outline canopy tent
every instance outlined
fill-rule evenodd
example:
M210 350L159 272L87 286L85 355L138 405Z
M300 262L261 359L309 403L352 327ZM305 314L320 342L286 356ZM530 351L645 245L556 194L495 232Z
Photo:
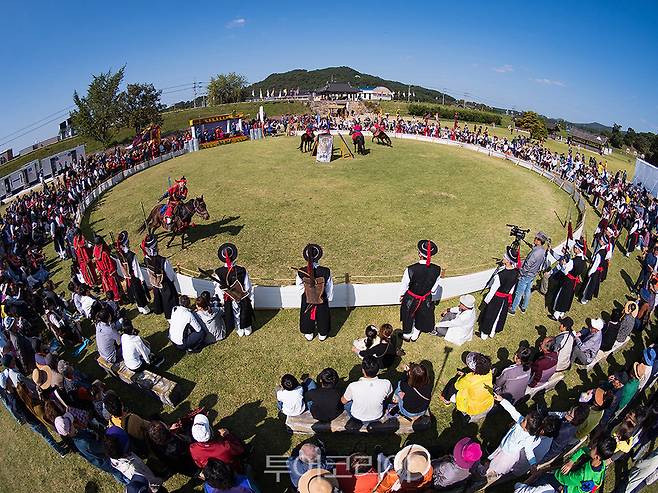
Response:
M654 197L658 196L658 168L655 166L639 158L636 158L635 172L633 180L633 184L639 184L645 187Z

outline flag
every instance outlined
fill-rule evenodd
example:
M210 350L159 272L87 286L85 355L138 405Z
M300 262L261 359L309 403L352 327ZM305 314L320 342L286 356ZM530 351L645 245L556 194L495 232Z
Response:
M569 246L569 242L573 242L573 228L571 220L569 218L567 229L567 243Z
M266 90L266 97L269 98L270 94L269 90Z
M251 94L252 98L255 97L255 92L252 88L252 90Z
M281 98L282 96L282 92L283 91L279 90L279 96L277 97Z
M263 99L262 89L260 89L259 92L259 98L262 99Z
M288 93L287 89L284 89L283 92L286 97L287 95L287 91Z

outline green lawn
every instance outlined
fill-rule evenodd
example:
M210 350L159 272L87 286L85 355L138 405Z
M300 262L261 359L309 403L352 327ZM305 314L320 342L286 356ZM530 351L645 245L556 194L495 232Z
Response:
M155 349L166 355L165 374L181 383L189 396L176 410L162 412L166 420L172 420L200 404L208 406L214 421L228 427L255 445L254 463L263 492L281 492L288 483L284 475L281 485L274 482L274 477L263 473L266 455L286 454L306 437L288 435L277 415L273 390L283 373L316 375L323 367L332 366L348 381L357 377L359 360L350 352L351 340L361 336L366 324L390 322L397 327L399 309L395 306L333 310L333 337L324 342L306 342L297 329L298 312L294 310L257 312L256 332L249 338L238 338L235 334L198 354L181 357L167 345L167 325L163 318L152 315L135 317L135 324ZM0 409L0 441L5 444L0 460L0 491L28 493L39 487L55 491L92 491L92 483L103 492L119 493L120 489L108 476L93 470L78 457L57 458L27 427L19 427ZM404 364L411 361L424 361L431 366L438 392L461 365L462 352L473 350L485 352L497 363L505 362L523 340L534 344L538 338L557 333L557 324L546 317L542 297L534 293L529 311L509 319L504 332L485 342L476 339L458 348L444 343L442 339L424 336L416 344L404 344L406 354L399 366L384 374L395 383ZM465 424L435 396L430 407L436 418L436 428L407 437L381 435L364 437L338 434L321 435L330 451L339 454L380 443L393 453L408 440L448 452L459 437L479 435L492 451L511 422L501 416L480 428ZM602 287L600 298L585 306L575 303L570 315L580 326L586 317L607 316L616 300L623 303L628 292L625 279L637 277L639 263L635 257L626 258L618 253L613 258L609 278ZM201 153L159 166L138 176L144 196L157 196L167 166L174 166L172 172L186 159L205 160L209 168L215 155L218 162L228 161L229 156L244 154L244 165L257 166L247 146L266 154L265 145L284 152L290 140L238 144ZM545 399L552 409L563 410L576 400L580 391L605 378L608 366L616 368L634 361L642 344L638 341L589 373L574 369L567 374L566 382L547 394ZM385 239L395 244L390 269L398 272L412 253L416 239L393 225ZM146 416L162 411L158 403L121 384L106 379L122 396L129 407ZM299 170L294 162L289 163L298 178L319 172L335 175L339 167L350 166L355 177L367 170L367 157L348 164L337 162L329 168L317 168L308 158L306 171ZM264 185L255 181L250 186L266 199L288 182L287 173L280 173ZM249 232L257 218L245 216L249 203L232 199L236 212L220 209L220 213L241 215L241 238ZM465 169L452 170L450 180L458 180L480 157L462 149L457 156ZM434 237L442 248L437 262L449 261L446 238L453 233L449 227L436 228ZM168 491L200 491L200 486L176 475L167 482ZM425 151L425 144L393 142L396 150L443 153L444 147L435 146ZM94 354L88 351L77 364L94 377L104 377L94 362ZM218 177L221 192L232 190L233 172L211 168L210 172ZM504 167L512 168L510 163L486 160L479 166L493 166L495 172L486 176L487 182L495 184ZM285 232L277 229L270 234L263 230L262 244L269 250ZM481 249L501 250L508 239L502 231ZM192 188L218 186L204 182L210 175L192 175L186 169ZM514 170L519 181L528 188L536 187L535 175ZM441 225L445 215L462 206L458 204L432 212L432 218ZM69 267L53 261L53 270L56 280L64 280ZM387 215L397 204L395 196L384 194L376 198L388 206ZM137 224L138 212L123 196L121 206L135 216L126 224ZM483 203L486 186L478 182L471 192ZM513 219L499 212L495 216L488 228ZM598 219L590 208L587 218L588 232L592 232ZM369 170L372 181L378 181L386 169ZM533 202L545 207L545 195L553 195L547 191ZM604 491L611 492L613 484L612 470ZM340 262L328 248L329 265ZM318 223L329 223L328 217L320 210ZM512 193L498 190L497 194L513 201ZM213 252L205 260L205 265L215 265ZM272 229L293 219L286 215ZM289 257L275 259L285 268ZM344 239L352 238L353 230L345 230ZM438 190L449 191L451 181ZM250 259L249 249L243 249L245 259ZM363 223L360 211L354 222ZM509 492L509 486L502 486L498 491ZM105 199L105 209L115 202ZM209 241L215 249L219 238ZM268 208L261 205L262 214L268 214ZM474 204L463 205L465 213ZM368 261L376 267L377 258ZM438 310L450 305L444 301ZM442 173L438 165L433 172ZM213 210L213 221L219 217ZM46 255L54 257L50 248ZM369 158L377 157L378 149ZM473 265L479 258L470 258Z
M162 251L176 264L189 269L212 267L216 262L216 248L225 241L235 242L241 252L240 257L256 279L293 279L289 266L299 264L304 245L309 242L321 243L325 251L325 261L339 277L348 272L353 276L392 275L397 279L404 267L416 258L415 242L422 238L433 238L440 246L438 259L452 276L489 268L509 238L506 223L518 224L534 230L543 228L551 237L562 239L565 233L554 211L564 218L570 208L576 224L575 208L567 195L536 174L499 159L434 144L395 140L393 148L371 145L369 155L351 160L335 160L329 165L316 165L314 158L297 150L298 138L281 137L219 147L194 153L157 166L125 181L106 193L90 211L90 228L106 235L126 229L132 234L142 222L140 200L148 210L167 185L168 177L187 176L191 196L204 195L211 215L210 221L197 220L197 227L191 230L192 245L182 251L178 240ZM532 205L541 199L542 207Z

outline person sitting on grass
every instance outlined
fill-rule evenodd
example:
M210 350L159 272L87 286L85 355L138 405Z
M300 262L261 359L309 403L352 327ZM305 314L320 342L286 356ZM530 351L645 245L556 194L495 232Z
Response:
M430 334L444 337L446 341L456 345L461 345L471 340L473 336L474 326L477 319L477 312L475 308L475 299L472 295L468 294L460 297L458 306L445 310L441 315L441 320L436 325Z
M441 395L442 402L447 405L455 402L457 410L469 416L476 416L484 413L493 407L494 401L492 392L493 382L491 361L489 357L480 353L469 352L466 357L466 363L470 371L465 372L460 370L446 385Z
M531 364L531 377L527 387L536 388L548 383L548 382L555 372L558 364L558 353L553 351L554 339L546 336L540 344L539 353Z
M364 424L380 420L383 415L385 403L392 393L392 386L390 381L386 379L380 379L377 375L380 368L377 359L372 356L364 356L362 363L362 370L363 376L357 381L349 384L341 400L344 405L346 411L350 417L360 421Z
M378 333L379 342L358 353L359 357L363 359L364 357L369 356L376 358L381 369L389 368L394 364L397 353L397 345L395 340L393 340L393 335L394 331L392 326L386 323L381 326Z
M550 447L547 453L541 461L543 463L549 462L561 454L567 451L579 441L576 437L578 427L582 425L589 416L590 409L588 405L580 403L565 412L550 412L549 415L557 416L561 421L561 423L558 435L554 437Z
M139 336L139 331L135 328L129 319L124 319L122 324L121 347L123 361L127 368L135 372L138 372L150 367L158 368L164 361L164 356L154 356L151 352L149 345Z
M345 462L336 462L335 474L342 492L343 493L371 493L373 489L377 486L379 479L378 473L370 455L355 453L346 458Z
M206 330L205 344L211 344L223 340L226 336L226 328L222 314L222 310L218 303L211 299L209 291L203 291L196 301L196 314L200 319Z
M587 365L593 361L601 347L602 337L601 331L605 322L600 318L590 320L589 327L583 329L575 334L576 338L575 345L571 357L571 365L575 362L583 365Z
M608 382L603 384L602 387L612 390L614 397L612 404L604 413L602 420L602 424L607 424L619 410L624 409L630 402L638 391L639 384L639 380L630 376L627 372L622 370L615 373L608 377Z
M373 491L373 493L387 493L400 492L407 493L424 491L431 485L433 478L433 470L429 451L420 445L413 444L405 447L396 454L392 463L385 458L382 458L382 453L378 457L378 462L389 462L388 466L382 477L381 481Z
M309 390L315 389L318 385L311 379L307 377L301 385L295 376L288 374L284 374L281 379L281 386L276 389L276 394L278 409L286 416L292 417L301 415L307 410L304 398L305 393Z
M195 315L190 309L190 298L182 294L179 298L179 304L172 309L172 313L169 322L169 339L176 348L190 352L200 352L204 345L205 335L205 330Z
M341 402L342 393L337 387L340 377L334 368L324 368L317 377L317 388L308 390L305 394L306 406L313 418L321 422L329 422L341 415L345 411Z
M317 444L307 442L295 448L292 452L286 463L292 486L296 489L298 488L300 479L304 474L311 470L317 469L326 470L332 469L334 465L333 461L327 457L326 453L321 443Z
M248 477L244 475L239 475L230 467L221 460L210 458L207 462L200 476L204 480L203 493L254 493L257 491Z
M149 492L156 493L160 490L163 480L155 475L149 467L134 453L130 451L129 439L126 433L122 430L115 427L114 431L106 434L103 440L103 445L105 453L110 460L112 467L121 473L126 479L128 483L138 476L144 479L148 487Z
M353 342L352 351L358 355L362 359L363 357L359 354L363 351L365 351L380 343L380 339L378 335L378 330L376 326L371 324L366 327L365 331L365 335L363 338L355 339Z
M129 412L125 409L121 400L115 392L111 391L107 391L103 399L104 408L110 416L108 426L116 426L121 428L126 431L130 438L134 448L139 454L146 450L146 437L150 426L150 422L133 413Z
M236 472L243 471L242 460L245 450L244 444L241 440L226 429L222 428L218 430L215 436L209 422L208 418L203 414L197 414L194 418L192 429L192 435L194 442L190 444L190 454L194 462L198 468L203 469L206 465L209 459L219 459L229 466Z
M388 415L394 415L398 413L407 418L412 419L426 414L431 401L432 387L427 368L421 364L411 363L403 368L405 372L401 379L398 383L392 399L396 405L388 410Z
M495 392L503 396L513 404L524 396L530 379L531 373L530 360L531 362L532 352L531 348L525 347L520 347L517 351L514 357L514 364L504 369L496 379L494 387Z

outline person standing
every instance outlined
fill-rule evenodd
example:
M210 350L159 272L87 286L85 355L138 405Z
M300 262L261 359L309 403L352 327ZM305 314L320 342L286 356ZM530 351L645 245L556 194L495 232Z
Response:
M558 269L563 273L553 304L553 317L557 320L561 319L571 308L576 288L580 284L582 275L585 271L586 267L586 261L584 255L584 241L580 239L575 241L573 247L574 257L568 260L564 258L560 259Z
M403 275L400 288L400 319L402 323L403 338L408 341L416 341L422 332L428 333L434 329L435 319L433 297L438 291L441 272L441 267L430 262L433 257L439 252L436 244L430 240L420 240L417 245L419 261L407 267Z
M100 235L95 235L94 240L93 257L93 261L101 277L103 292L112 294L113 301L120 302L121 300L117 279L117 271L116 264L110 253L109 247Z
M176 276L170 262L165 258L159 255L157 241L156 237L152 234L148 234L144 239L141 246L144 256L144 262L146 267L149 280L153 293L154 308L153 312L157 314L164 314L166 319L170 320L173 307L178 305L178 294L174 282Z
M122 268L125 285L129 301L134 302L137 306L139 313L144 314L150 313L150 309L148 305L148 292L145 286L145 278L135 254L130 248L128 232L124 230L119 233L116 243L116 250L120 264Z
M324 341L327 337L331 327L329 303L333 298L333 282L329 268L319 265L319 261L323 255L323 249L318 244L308 244L303 251L303 256L307 263L305 267L298 269L296 279L296 284L301 294L300 323L300 330L307 340L311 341L317 332L319 341Z
M92 249L90 244L89 244L79 228L74 228L73 247L80 271L81 271L85 282L88 286L92 287L98 284L96 271L92 259Z
M529 305L531 294L532 285L537 275L541 270L545 262L546 253L544 246L549 238L540 230L535 236L532 249L524 261L520 269L519 278L515 289L515 293L512 305L509 309L509 314L514 315L517 309L521 304L521 311L525 312Z
M484 299L486 306L483 311L480 320L480 337L484 340L501 332L506 321L508 310L511 305L514 289L518 279L519 272L516 266L518 251L508 247L503 257L502 262L504 268L495 274L488 294Z
M607 251L606 247L607 241L603 236L599 240L599 247L593 257L592 262L587 274L588 275L587 280L584 286L581 298L581 304L585 305L593 298L598 297L601 278L606 260Z
M223 314L225 326L228 330L235 329L239 337L251 335L254 315L253 308L253 288L247 269L235 263L238 255L237 247L230 243L224 243L219 248L217 253L220 261L224 262L223 266L215 270L215 275L218 281L215 292L224 301L224 310Z

